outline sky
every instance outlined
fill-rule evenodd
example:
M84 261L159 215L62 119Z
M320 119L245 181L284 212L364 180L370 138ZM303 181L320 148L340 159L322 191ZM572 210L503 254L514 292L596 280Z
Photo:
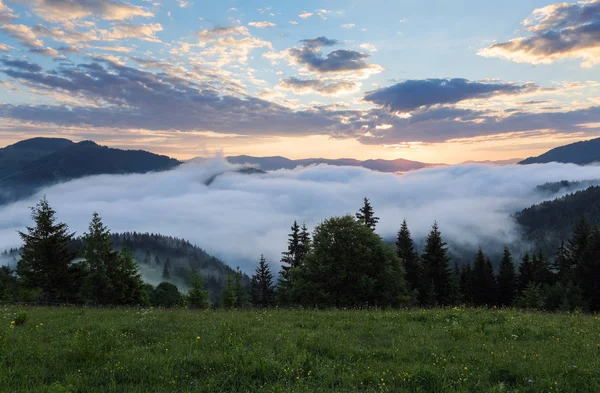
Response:
M473 160L502 160L536 155L558 145L600 136L600 0L566 2L507 0L500 2L462 0L386 1L335 0L292 2L257 1L139 0L0 0L0 146L35 136L63 137L78 141L88 139L113 147L144 149L182 159L203 156L250 154L260 156L280 155L292 158L402 158L433 163L456 163Z

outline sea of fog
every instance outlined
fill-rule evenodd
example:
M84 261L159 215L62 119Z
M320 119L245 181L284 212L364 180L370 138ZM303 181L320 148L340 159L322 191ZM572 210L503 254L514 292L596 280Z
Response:
M499 244L520 244L520 233L511 214L549 197L535 190L537 185L553 181L600 179L600 167L553 163L519 166L460 165L419 170L402 175L374 172L363 168L349 167L319 166L276 171L265 174L240 174L233 171L236 167L219 158L204 162L191 162L171 171L134 175L102 175L75 180L46 188L30 198L0 207L0 250L21 245L17 231L31 224L30 209L44 194L56 210L58 219L65 222L80 235L85 232L93 212L98 212L113 232L131 231L159 233L187 239L233 266L238 265L248 273L262 252L271 263L277 263L286 246L287 233L293 221L305 222L311 228L329 216L355 213L361 205L363 197L369 197L380 220L376 231L387 240L394 237L405 218L415 238L425 237L436 219L450 248L477 248L480 244L495 241ZM206 181L219 174L207 187Z

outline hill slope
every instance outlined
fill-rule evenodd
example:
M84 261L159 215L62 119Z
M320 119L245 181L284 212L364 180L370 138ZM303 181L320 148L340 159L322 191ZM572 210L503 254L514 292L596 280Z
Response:
M523 164L548 163L550 162L571 163L582 165L590 164L596 162L600 162L600 138L578 142L555 148L537 157L530 157L518 163Z
M62 181L66 181L86 176L102 174L116 174L143 173L170 169L180 164L178 160L140 150L121 150L98 145L90 140L77 143L64 139L46 138L34 138L0 149L0 188L3 192L0 196L0 204L29 195L38 188Z
M560 242L569 238L576 223L584 216L592 224L600 225L600 186L592 186L584 190L575 192L560 198L534 205L519 212L514 216L521 226L527 239L533 242L544 251L553 252Z

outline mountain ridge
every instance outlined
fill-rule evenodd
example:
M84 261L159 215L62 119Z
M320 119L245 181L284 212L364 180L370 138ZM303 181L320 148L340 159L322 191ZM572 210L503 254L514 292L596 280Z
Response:
M572 163L580 165L585 165L600 162L600 138L592 139L591 140L581 141L557 147L550 150L536 157L530 157L517 163L523 165L541 163L557 162L562 163Z

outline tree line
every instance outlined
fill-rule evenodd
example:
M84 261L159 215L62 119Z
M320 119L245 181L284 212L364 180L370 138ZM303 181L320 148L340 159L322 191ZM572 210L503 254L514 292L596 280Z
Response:
M583 217L577 224L570 239L560 244L552 259L540 252L526 253L515 260L507 246L496 270L490 258L480 248L469 262L452 262L438 223L434 222L421 252L417 250L406 221L401 224L394 244L388 244L374 231L379 220L369 200L365 198L359 211L353 216L332 217L317 225L311 233L306 226L294 222L288 237L287 248L282 254L281 269L275 277L266 259L261 255L249 286L244 285L241 269L227 275L223 289L213 307L234 308L257 307L392 307L415 306L428 307L458 305L497 307L519 307L546 310L581 310L600 311L600 228L592 226ZM195 308L209 308L209 297L205 279L195 272L190 281L190 290L184 296L173 283L164 282L155 287L144 283L126 243L120 251L114 249L109 231L95 212L77 255L70 251L68 245L73 236L65 223L57 223L54 211L44 197L32 211L33 226L19 233L24 242L15 273L4 267L0 271L0 300L36 301L42 303L75 303L97 305L150 305L167 307L184 306ZM165 263L162 278L169 279L169 265Z

